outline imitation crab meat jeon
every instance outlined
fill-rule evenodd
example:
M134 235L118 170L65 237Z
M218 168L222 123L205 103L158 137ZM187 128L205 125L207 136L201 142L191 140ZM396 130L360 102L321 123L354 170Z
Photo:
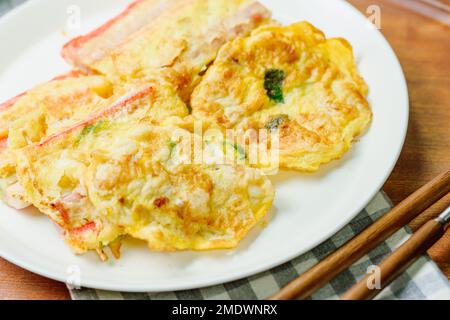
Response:
M90 163L81 169L75 166L75 160L65 161L50 157L58 151L64 157L72 153L86 159L97 153L92 149L77 152L100 132L109 133L105 142L111 153L119 151L113 147L122 138L117 131L138 128L166 134L174 130L162 126L170 126L172 118L182 119L188 115L188 108L178 97L188 101L193 87L224 43L238 36L249 34L253 29L270 21L270 12L257 2L244 0L195 0L149 1L135 1L124 13L90 34L71 41L63 50L63 56L82 72L77 71L35 88L7 102L0 107L1 152L0 171L0 190L4 191L6 202L18 209L33 204L64 228L67 240L78 253L108 245L116 249L120 236L129 234L148 241L150 247L159 250L233 248L267 212L273 197L270 182L253 169L230 165L194 165L181 166L166 176L171 182L177 179L181 187L191 176L199 179L212 200L196 196L196 190L174 188L190 199L182 204L178 198L171 203L164 196L153 201L162 216L169 211L169 221L175 211L181 220L184 234L178 238L167 232L153 230L154 224L138 229L143 226L122 225L122 221L109 220L109 211L122 212L120 208L102 210L90 196L88 185L81 181L71 190L74 179L96 164ZM132 215L144 213L138 198L135 212L131 210ZM118 115L121 119L120 125L114 126L109 117ZM140 177L129 179L138 182L146 167L132 173ZM227 197L226 191L241 192L239 196L234 194ZM68 141L69 145L54 144L54 141ZM51 184L50 180L58 174L62 175ZM91 204L97 211L89 213ZM87 221L90 213L96 217ZM162 142L155 138L154 145ZM213 149L211 158L217 155ZM215 146L220 149L225 143ZM206 215L203 220L198 215ZM152 87L141 88L146 84Z
M221 46L230 40L247 35L257 27L271 22L271 12L258 2L251 0L193 0L159 1L152 0L138 2L118 17L91 34L76 39L66 45L62 55L75 66L108 76L114 83L144 78L155 73L161 73L175 85L184 101L189 101L190 94L209 64L213 62Z
M103 26L87 35L74 39L63 48L63 56L76 67L95 73L99 72L118 81L113 84L101 76L85 76L81 71L74 71L33 89L0 105L0 147L4 148L6 144L5 140L14 121L25 118L25 122L29 123L30 113L35 117L42 111L54 127L69 125L89 114L90 109L102 109L104 100L117 91L122 95L124 91L117 88L127 87L127 83L134 83L141 75L145 75L144 82L152 81L158 73L158 68L167 68L175 63L178 67L165 75L172 80L175 80L167 74L176 74L176 85L197 77L214 58L223 43L238 36L247 34L256 27L269 21L270 12L257 2L248 0L137 0L127 10ZM34 142L38 135L29 129L22 132L27 137L14 137ZM120 75L115 71L134 69L128 74ZM158 63L170 59L173 63ZM93 68L98 64L106 68ZM187 71L179 73L175 69ZM21 127L20 122L15 127Z
M112 85L106 78L99 76L84 76L81 72L74 71L58 77L47 83L39 85L34 88L11 99L0 105L0 198L6 199L8 204L18 209L24 208L27 204L7 196L9 187L15 184L15 161L11 151L39 141L47 136L56 132L64 127L82 120L87 114L92 113L106 105L109 97L113 92Z
M107 79L101 76L85 76L79 72L70 72L51 81L37 86L30 90L0 105L0 140L10 137L9 146L19 147L32 142L38 142L47 131L54 132L59 130L68 120L79 121L87 114L101 108L113 93L113 86Z
M194 118L204 122L209 126L222 128L263 129L280 135L280 164L282 168L311 172L316 170L323 164L339 158L350 148L353 141L366 130L371 121L372 114L366 98L368 88L356 69L352 48L348 42L343 39L326 39L323 33L308 23L304 22L286 26L265 26L254 31L251 36L234 40L224 46L220 51L217 58L193 93L191 103Z
M152 105L152 108L138 110L137 115L155 125L163 125L175 118L181 119L188 115L188 108L178 97L172 86L160 79L147 80L145 84L141 83L131 83L123 84L113 87L105 78L98 76L78 76L61 78L39 86L22 95L1 112L0 115L4 136L8 136L7 142L0 151L0 190L4 201L14 208L19 209L28 206L21 195L21 189L16 183L16 162L15 151L33 143L39 143L48 137L63 132L77 123L104 113L120 101L126 100L128 96L134 92L140 92L150 85L159 89L147 95L147 103Z
M152 251L232 249L266 216L274 197L273 185L258 169L267 165L249 163L245 143L226 140L220 135L227 129L259 129L280 136L280 163L282 168L313 172L323 164L342 156L370 124L372 114L366 98L368 87L357 72L351 47L344 39L326 39L324 34L306 22L283 27L270 19L271 13L259 3L251 0L137 0L120 15L93 32L69 42L63 49L63 57L79 70L58 78L0 105L0 192L4 190L6 202L17 208L33 205L64 229L64 238L73 250L79 254L95 250L106 260L105 247L110 247L113 254L118 257L122 237L129 236L146 241ZM203 121L203 127L218 129L218 137L201 137L182 128L192 129L195 120ZM201 144L201 161L197 161L196 148ZM229 152L238 158L230 160Z
M104 257L103 248L110 245L117 256L117 247L122 237L127 235L146 241L152 250L201 250L234 248L265 215L272 204L274 192L270 181L256 169L223 163L210 157L208 164L195 164L189 151L195 137L189 132L167 126L156 126L143 115L150 114L155 107L152 103L158 87L149 87L132 95L100 114L46 140L16 151L18 180L25 198L64 229L66 242L79 254L95 249Z
M93 63L103 58L133 34L154 21L163 14L172 11L183 0L138 0L129 5L123 12L100 27L89 33L83 36L78 37L72 40L63 47L62 56L73 66L86 72L93 71L89 68Z

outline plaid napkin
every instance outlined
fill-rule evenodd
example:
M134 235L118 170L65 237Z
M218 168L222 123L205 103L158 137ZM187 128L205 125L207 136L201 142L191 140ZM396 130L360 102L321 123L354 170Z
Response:
M163 299L184 300L221 299L225 300L252 299L263 299L278 291L289 282L337 249L389 210L392 206L389 200L384 193L379 193L360 215L346 227L329 240L310 252L292 261L270 271L245 279L231 283L208 288L179 292L157 293L129 293L107 292L93 289L71 290L71 295L74 300L125 299ZM417 262L378 297L380 299L443 299L450 300L450 284L448 280L428 257L424 256ZM335 279L321 290L314 294L310 299L337 299L357 281L365 275L369 266L378 264L385 256L391 252L407 239L410 230L406 228L396 234ZM27 0L0 0L0 16L20 4Z
M205 299L222 300L247 300L264 299L276 292L288 283L334 251L371 224L392 208L392 204L384 193L380 192L362 212L347 226L329 240L310 252L296 259L277 268L255 276L235 282L207 288L178 292L156 293L128 293L108 292L90 289L72 290L71 295L74 300L125 299L151 300L155 299L176 300L201 300ZM450 300L450 283L431 260L425 255L390 286L384 290L378 299L441 299ZM406 228L401 230L332 281L310 298L315 300L336 299L366 274L368 267L379 264L383 258L394 250L409 237L410 230Z

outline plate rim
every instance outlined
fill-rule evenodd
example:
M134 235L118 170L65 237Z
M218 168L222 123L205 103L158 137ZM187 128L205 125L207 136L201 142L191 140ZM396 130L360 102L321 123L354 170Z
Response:
M402 80L399 86L401 85L405 101L405 118L402 125L401 142L398 147L389 167L386 170L386 174L381 178L375 191L368 193L367 197L358 201L359 205L353 214L349 214L347 219L345 219L329 232L323 234L316 244L308 246L304 249L273 262L238 274L233 274L209 280L204 280L201 284L191 283L184 283L181 285L160 285L154 286L149 290L149 284L139 285L131 285L120 287L114 284L110 284L92 279L81 279L81 287L86 288L113 291L142 293L147 292L162 292L187 290L203 288L216 285L228 283L249 277L272 269L290 261L313 249L329 239L352 221L382 189L383 186L390 176L397 164L404 147L408 131L410 118L410 109L409 92L407 82L403 68L396 53L384 35L378 30L374 30L383 42L390 55L394 60ZM14 254L9 254L0 246L0 257L20 267L38 275L64 283L67 283L67 277L48 271L38 265L34 265L14 256ZM11 19L20 14L24 10L38 6L42 3L42 0L34 1L27 1L14 8L5 14L0 19L0 27ZM364 17L364 15L350 3L344 0L338 0L350 10L359 15Z

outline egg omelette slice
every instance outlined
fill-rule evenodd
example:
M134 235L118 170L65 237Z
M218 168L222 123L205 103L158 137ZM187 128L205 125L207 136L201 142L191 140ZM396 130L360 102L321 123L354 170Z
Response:
M37 86L0 105L0 198L5 200L6 189L15 183L15 162L11 151L39 141L48 135L56 132L64 127L77 122L106 104L113 90L112 85L106 78L99 76L88 76L76 71L72 71L43 84ZM26 205L10 198L9 204L16 208L21 209Z
M258 2L253 0L180 0L168 2L162 7L159 1L150 1L148 6L137 5L122 16L100 29L102 31L86 37L84 41L74 40L75 43L66 45L65 56L69 56L69 61L82 61L86 68L96 73L105 75L115 83L124 82L134 79L144 79L156 73L161 74L178 88L179 93L184 101L188 102L192 90L208 67L214 60L221 46L228 41L240 36L247 35L257 27L270 22L271 12ZM147 14L153 16L144 26L138 26L130 23L130 15L138 14L143 9L142 15ZM115 39L115 33L111 33L111 29L129 30L128 36L119 39ZM88 48L97 48L96 44L101 47L105 43L115 44L100 52Z
M150 79L143 83L137 82L122 84L113 88L111 84L101 76L87 76L53 81L39 86L25 94L6 110L7 116L3 119L11 118L11 123L8 128L8 142L0 152L0 199L18 210L28 206L21 193L21 188L17 184L15 151L33 143L40 143L49 137L57 136L80 122L88 122L110 113L126 108L133 100L135 108L133 114L136 118L143 119L154 125L166 125L176 119L181 119L189 113L187 106L179 99L173 87L161 79Z
M303 22L287 26L264 26L254 31L250 37L239 38L228 43L220 51L217 58L193 93L191 103L194 119L203 121L209 126L222 128L261 129L280 135L280 164L281 168L310 172L318 170L321 165L341 157L351 146L353 141L367 129L371 121L372 113L366 98L368 87L356 70L352 47L345 39L326 39L323 33L308 23Z
M63 121L69 118L76 118L80 119L82 113L86 113L99 108L105 100L113 94L113 88L111 83L105 78L101 76L86 76L79 72L74 71L58 77L49 82L39 85L0 105L0 140L8 138L11 125L18 120L32 117L38 113L44 113L48 118L48 122L55 124L59 121ZM35 141L38 135L32 128L28 128L29 135L22 137L30 142ZM40 124L35 124L35 128L39 128Z
M150 104L144 102L141 95L126 100L120 108L111 109L97 118L83 122L62 133L50 137L38 144L31 145L16 151L18 183L21 187L23 197L63 228L65 240L76 253L84 253L90 250L97 250L105 259L103 247L110 246L117 256L117 247L122 237L127 235L146 241L151 249L161 251L184 250L204 250L234 248L265 215L272 204L274 191L270 181L256 169L235 165L210 162L206 164L191 163L192 154L184 151L186 145L190 146L196 138L187 131L167 126L156 126L143 114L149 114Z
M87 73L93 71L91 67L93 63L100 60L106 56L113 50L119 46L135 33L150 24L151 24L161 16L170 12L177 8L181 2L186 0L135 0L122 12L96 29L85 35L80 36L73 39L64 45L61 53L64 59L77 69L83 70Z

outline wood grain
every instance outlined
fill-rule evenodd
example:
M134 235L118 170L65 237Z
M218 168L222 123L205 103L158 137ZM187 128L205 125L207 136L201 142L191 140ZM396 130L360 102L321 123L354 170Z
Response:
M442 224L435 220L430 220L423 226L405 243L379 264L379 268L380 284L379 288L370 288L368 284L374 275L368 274L356 284L347 292L342 296L342 300L372 300L384 289L389 285L403 273L433 245L441 238L444 233L444 228Z
M450 44L450 30L439 23L395 5L388 0L348 0L365 14L370 5L380 5L382 16L381 31L389 41L398 55L406 74L410 91L411 109L411 122L407 140L404 150L396 167L385 187L386 192L396 204L450 166L450 76L450 64L449 60ZM69 297L64 285L39 277L12 265L0 259L0 299L68 299ZM442 239L429 253L446 272L450 278L450 231Z
M0 300L68 300L70 297L66 287L64 284L41 277L11 264L0 258Z
M381 7L381 31L392 45L398 56L405 72L409 87L411 111L410 116L410 125L405 146L399 161L387 183L383 188L396 205L424 183L450 167L450 60L449 56L450 48L450 29L438 22L405 9L404 7L393 4L390 0L350 0L361 12L366 13L369 6L375 4ZM429 252L430 256L435 260L450 280L450 228L443 237Z

